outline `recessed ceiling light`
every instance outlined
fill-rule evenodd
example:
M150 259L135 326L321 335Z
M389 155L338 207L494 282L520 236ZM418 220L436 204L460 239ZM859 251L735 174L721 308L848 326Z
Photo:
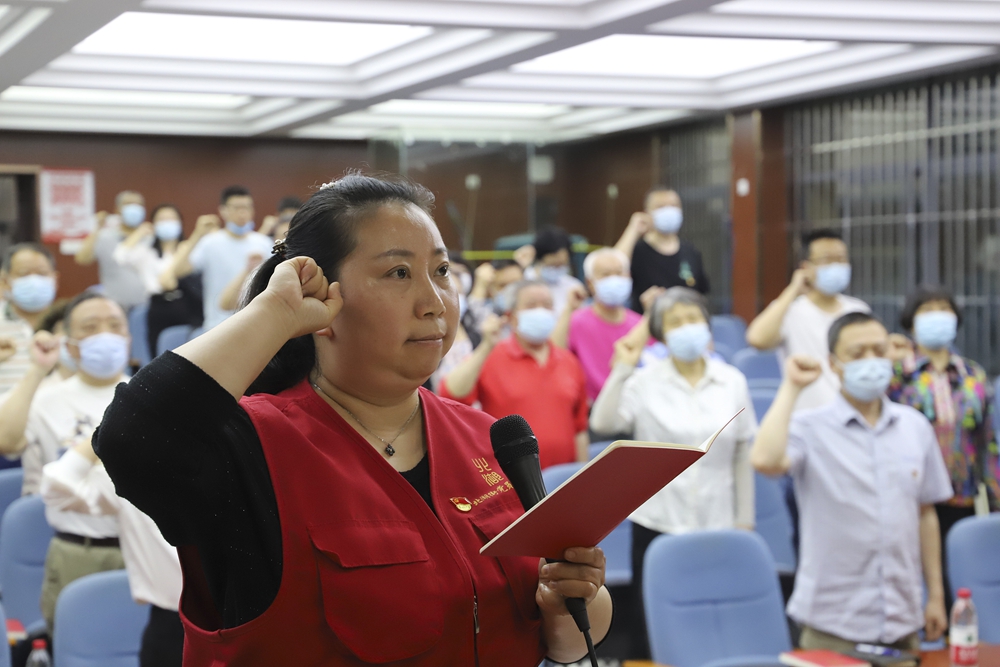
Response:
M570 108L563 105L526 103L445 101L412 99L397 99L371 106L370 111L378 114L408 116L417 116L519 118L549 118L566 112Z
M97 105L109 105L219 109L236 109L250 102L251 97L242 95L132 91L32 86L12 86L0 93L0 100L22 102Z
M641 76L671 78L715 78L738 72L833 50L839 46L836 42L794 40L757 39L644 35L613 35L566 49L515 65L512 69L516 71L538 73L611 76Z
M431 34L432 28L406 25L374 24L134 12L126 12L75 46L73 52L79 54L174 58L209 60L347 66Z

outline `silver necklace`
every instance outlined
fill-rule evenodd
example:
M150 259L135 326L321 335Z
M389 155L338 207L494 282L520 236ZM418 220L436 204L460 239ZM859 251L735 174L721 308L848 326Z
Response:
M419 400L410 415L406 421L394 437L390 440L386 440L375 433L364 424L357 416L322 389L317 383L311 382L314 388L340 407L369 434L385 444L384 450L387 456L391 457L396 453L393 444L402 434L413 420L417 413L420 406Z

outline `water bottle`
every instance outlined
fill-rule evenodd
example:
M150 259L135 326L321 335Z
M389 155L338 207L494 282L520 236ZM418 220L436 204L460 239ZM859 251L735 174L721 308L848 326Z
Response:
M32 650L27 660L26 667L51 667L51 661L46 648L47 644L46 639L35 639L32 643Z
M971 598L971 591L967 588L960 588L957 593L957 599L952 607L950 630L950 661L952 667L978 667L978 622L976 610Z

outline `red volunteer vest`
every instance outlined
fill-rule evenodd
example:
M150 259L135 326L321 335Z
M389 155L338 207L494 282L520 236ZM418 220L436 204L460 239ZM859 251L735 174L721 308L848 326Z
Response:
M467 665L536 667L545 654L536 600L538 558L487 558L478 549L522 513L520 503L492 455L488 431L492 417L420 389L435 514L409 483L305 383L276 396L260 394L240 401L259 433L277 500L282 534L283 572L276 599L260 617L230 630L209 626L218 615L204 587L192 584L203 579L196 551L180 550L185 583L180 610L185 629L184 667L355 665L390 663L408 666Z

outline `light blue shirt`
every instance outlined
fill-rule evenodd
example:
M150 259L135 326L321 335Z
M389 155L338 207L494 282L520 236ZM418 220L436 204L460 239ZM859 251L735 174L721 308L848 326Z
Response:
M923 585L919 529L920 506L948 500L954 491L931 425L917 410L883 399L882 414L874 428L839 393L834 402L820 408L797 411L791 419L787 453L800 511L800 564L787 612L797 622L851 641L891 643L923 627Z
M189 261L194 269L202 273L204 320L203 326L206 331L221 323L236 311L223 310L219 305L220 296L227 286L246 269L249 257L253 254L260 255L264 261L270 257L273 241L268 237L257 232L251 232L240 238L234 237L225 230L219 230L209 234L202 239L190 254Z

